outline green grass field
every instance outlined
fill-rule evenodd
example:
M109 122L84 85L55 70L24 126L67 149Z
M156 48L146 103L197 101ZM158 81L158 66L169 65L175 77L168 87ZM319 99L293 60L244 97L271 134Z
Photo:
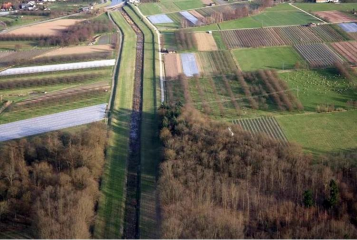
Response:
M244 18L220 23L219 25L222 30L230 29L247 28L254 28L275 26L299 25L306 24L312 22L319 22L317 19L298 10L293 7L286 4L281 4L276 7L272 7L261 13L256 15Z
M355 129L355 125L357 117L357 110L343 112L298 115L280 116L276 118L284 131L289 141L299 143L304 149L313 153L321 153L334 152L352 149L357 147L357 132Z
M139 5L139 8L144 15L152 15L164 13L180 11L181 10L185 10L204 7L204 4L199 0L162 0L158 3L143 3Z
M125 197L124 191L126 175L126 162L128 155L130 114L131 115L133 99L134 77L136 46L136 35L132 29L119 12L113 12L111 14L115 22L121 29L124 35L122 53L119 68L119 73L115 76L117 79L117 84L115 90L115 97L113 105L113 109L111 115L111 127L112 129L110 138L109 147L101 191L102 194L100 199L98 212L95 224L94 233L94 238L122 238Z
M294 89L298 88L299 92L298 96L303 105L304 105L305 111L309 111L316 112L317 105L328 104L333 104L337 108L346 108L346 102L349 100L357 100L357 93L352 85L346 80L342 78L335 73L333 69L328 70L315 70L317 71L302 70L294 72L281 73L280 76L282 79L286 80L290 88Z
M158 231L159 225L156 207L156 178L158 175L159 154L160 142L158 135L157 118L157 97L156 93L158 81L159 79L156 73L156 63L158 63L158 55L155 53L158 51L157 38L146 24L145 22L141 21L132 9L128 7L124 7L128 13L137 24L143 32L145 40L144 49L144 68L143 91L143 114L141 132L141 178L140 221L140 238L157 238L160 236Z
M297 61L302 62L304 61L296 51L293 47L269 47L267 48L243 49L233 50L232 52L243 72L244 71L252 71L260 69L292 69Z

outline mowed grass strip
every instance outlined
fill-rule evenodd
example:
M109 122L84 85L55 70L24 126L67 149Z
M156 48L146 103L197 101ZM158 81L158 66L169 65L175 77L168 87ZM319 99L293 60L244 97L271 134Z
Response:
M143 32L144 36L144 63L143 86L143 106L141 132L141 162L140 211L139 226L140 238L149 238L154 239L160 237L159 232L159 221L156 209L157 200L156 186L157 188L156 179L158 173L160 149L160 145L158 129L157 125L158 121L157 116L157 96L156 94L158 78L156 70L156 65L158 65L158 61L157 36L153 34L152 29L148 27L148 25L139 18L135 8L125 7L126 11Z
M107 161L103 178L103 183L101 189L102 195L100 201L94 232L94 238L122 238L125 193L126 163L128 153L130 118L132 110L134 82L135 61L136 47L136 35L130 26L119 12L112 12L111 15L116 23L120 28L123 34L123 45L119 68L119 72L117 76L117 83L113 108L111 115L111 128L112 128L109 145Z
M357 111L355 110L344 112L328 113L282 116L278 116L277 120L284 131L287 137L290 142L296 142L302 145L304 149L313 153L321 153L334 152L346 150L349 150L357 147L357 132L355 129L355 124L357 117Z
M289 69L293 68L297 62L303 63L304 61L300 55L296 51L293 47L268 47L266 48L244 49L238 49L232 51L233 55L238 62L240 67L244 71L253 71L261 69Z

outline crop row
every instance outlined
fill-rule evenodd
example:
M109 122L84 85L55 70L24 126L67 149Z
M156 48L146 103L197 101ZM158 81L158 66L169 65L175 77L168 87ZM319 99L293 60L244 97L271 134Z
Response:
M342 59L327 46L324 44L305 44L303 45L296 45L295 47L297 50L302 56L309 64L312 67L322 67L331 66L335 64L337 62L342 62Z
M287 143L288 141L283 131L278 123L274 117L264 117L262 118L250 119L246 119L234 120L233 123L238 125L242 127L243 129L252 133L261 133L265 134L270 138L283 141L283 142Z
M221 34L224 41L228 48L235 48L258 47L272 46L291 45L305 43L312 43L333 42L347 40L351 39L346 35L342 35L339 31L335 30L332 26L326 25L311 27L299 26L275 28L254 29L234 30L222 31Z
M25 88L30 87L45 86L61 84L79 83L105 76L104 74L97 73L92 73L90 74L77 75L69 76L51 77L35 79L27 79L12 81L14 80L4 81L0 81L0 90L14 89L19 88Z
M349 62L353 64L357 64L357 42L355 41L351 42L345 42L333 43L332 45L335 50L340 54L346 58Z

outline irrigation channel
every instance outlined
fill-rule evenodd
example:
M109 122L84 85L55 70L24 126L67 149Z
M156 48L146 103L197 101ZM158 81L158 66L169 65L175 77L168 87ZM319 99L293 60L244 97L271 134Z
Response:
M130 127L129 146L129 153L127 163L127 172L126 195L125 205L123 238L128 239L132 239L139 238L139 225L140 203L140 155L141 143L140 132L142 121L142 106L143 84L143 69L144 47L144 36L140 28L136 25L123 8L119 8L118 10L133 29L137 37L135 70L133 104Z

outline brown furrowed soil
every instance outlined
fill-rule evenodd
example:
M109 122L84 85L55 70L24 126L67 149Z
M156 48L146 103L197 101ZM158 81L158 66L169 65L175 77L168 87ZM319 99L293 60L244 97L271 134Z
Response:
M112 52L113 50L112 46L109 44L105 44L107 45L99 45L85 46L67 47L63 48L59 48L41 55L37 56L37 58L40 57L51 57L55 56L72 55L81 54L100 53L105 53Z
M42 23L17 29L9 32L9 34L22 35L37 35L54 36L59 35L62 31L78 22L82 21L83 20L67 19L61 19L59 20Z
M321 18L326 19L328 22L335 23L350 22L357 21L357 19L351 17L339 11L335 10L331 11L324 11L314 12L314 14Z
M196 39L198 51L214 51L218 50L218 48L212 34L204 33L194 33L194 38Z
M176 79L181 73L182 75L182 65L181 61L180 56L179 54L168 54L164 56L165 70L165 74L167 79Z

